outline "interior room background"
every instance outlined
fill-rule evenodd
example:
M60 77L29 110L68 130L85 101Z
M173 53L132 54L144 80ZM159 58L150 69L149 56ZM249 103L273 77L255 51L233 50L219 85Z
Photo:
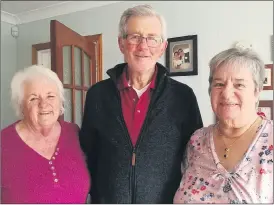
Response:
M150 4L165 17L167 24L167 34L168 38L192 35L198 35L198 75L192 76L177 76L173 78L190 86L194 91L197 97L205 127L212 123L215 119L212 111L208 92L209 60L217 53L232 46L236 42L249 42L260 55L266 64L273 64L273 48L271 44L271 36L273 36L273 1L267 1L172 1L168 2L164 1L130 1L128 2L114 2L110 4L99 7L81 9L80 11L64 14L61 7L58 8L61 15L54 16L53 8L46 10L36 11L35 16L38 18L31 20L30 15L25 17L25 22L23 17L14 23L5 21L1 17L1 128L17 120L12 109L10 101L10 85L11 79L15 72L32 64L32 45L50 41L50 20L56 19L68 27L82 35L102 34L103 50L103 79L108 78L106 71L110 68L119 63L123 62L123 57L119 50L117 40L119 19L123 11L129 7L140 4ZM261 100L273 100L273 90L267 90L262 92ZM18 28L18 37L14 38L11 34L11 29L15 24ZM165 65L165 56L164 54L159 62ZM50 18L44 18L46 12L52 13Z

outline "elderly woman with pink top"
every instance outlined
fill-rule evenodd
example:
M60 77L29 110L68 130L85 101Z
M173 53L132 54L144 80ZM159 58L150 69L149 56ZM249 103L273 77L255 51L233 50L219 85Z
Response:
M78 140L78 126L58 119L63 114L64 92L63 85L55 73L49 69L38 66L32 66L16 73L11 82L11 90L12 100L16 113L21 119L12 124L1 131L1 203L55 203L86 203L87 198L90 185L90 177L86 166L84 154L82 152Z
M253 51L249 49L231 48L216 55L210 62L209 90L212 108L218 120L217 123L197 130L192 136L188 144L185 160L182 164L183 177L174 198L174 203L273 203L273 121L257 115L257 108L259 100L259 95L263 87L264 73L264 64L257 54Z

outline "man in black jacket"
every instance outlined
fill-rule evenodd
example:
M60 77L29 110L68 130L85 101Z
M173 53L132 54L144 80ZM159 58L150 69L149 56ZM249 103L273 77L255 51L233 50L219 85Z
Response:
M82 127L80 131L80 144L87 157L87 161L92 179L91 195L92 203L171 203L181 180L181 163L186 144L195 130L203 127L202 121L196 97L191 88L166 76L167 69L157 62L167 47L164 19L149 6L143 5L126 10L120 19L118 40L120 49L124 56L126 63L119 64L106 72L111 77L92 86L87 93Z

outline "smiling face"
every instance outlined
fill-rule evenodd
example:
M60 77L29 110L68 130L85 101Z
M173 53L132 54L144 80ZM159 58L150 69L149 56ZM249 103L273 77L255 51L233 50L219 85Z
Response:
M136 72L144 72L151 69L154 69L156 63L160 57L161 57L167 46L167 42L162 42L156 47L149 47L144 39L138 44L130 44L127 39L122 39L124 38L119 37L119 46L121 51L124 55L124 59L128 64L129 69ZM149 17L130 17L127 23L127 28L126 30L128 35L134 34L138 34L144 37L151 36L161 37L162 33L162 27L160 22L157 17L153 17L147 16Z
M22 103L23 108L24 120L33 126L39 129L42 128L47 128L53 126L56 122L60 114L61 106L61 101L58 93L58 89L56 85L51 81L44 78L39 77L27 82L24 85L24 92L23 105Z
M248 68L235 68L231 66L227 65L216 69L215 74L214 72L211 88L211 101L212 109L219 119L221 121L230 126L241 126L253 117L256 113L256 109L255 105L258 99L259 92L255 92L255 85L253 80L252 75Z
M174 55L174 59L176 60L180 60L180 57L178 52L175 52Z

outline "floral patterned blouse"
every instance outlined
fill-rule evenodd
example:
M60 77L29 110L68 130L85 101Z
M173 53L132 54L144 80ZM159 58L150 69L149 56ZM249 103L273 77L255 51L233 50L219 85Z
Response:
M182 168L183 176L179 187L174 198L174 203L273 203L273 121L271 120L263 119L263 120L256 133L257 133L256 137L241 161L235 168L233 172L229 172L221 165L216 153L213 140L213 131L214 125L199 129L192 136L188 144L186 160L183 164Z

